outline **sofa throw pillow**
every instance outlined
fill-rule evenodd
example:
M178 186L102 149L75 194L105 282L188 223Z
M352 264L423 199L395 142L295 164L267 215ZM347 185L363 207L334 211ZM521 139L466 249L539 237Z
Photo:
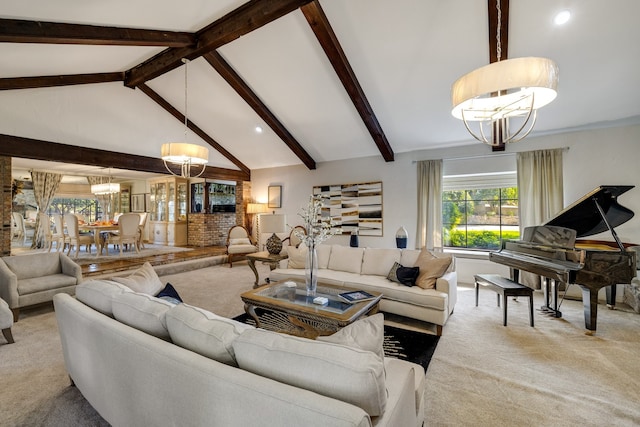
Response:
M381 312L377 314L361 319L343 328L331 335L317 337L316 340L345 345L372 352L383 360L384 356L383 344L384 340L384 316Z
M419 274L416 281L416 285L424 289L435 289L436 279L440 277L445 273L452 261L452 256L448 256L436 257L428 251L423 249L417 259L416 266L419 267Z
M108 316L113 317L112 302L113 296L125 292L132 292L129 288L119 283L109 280L89 280L76 285L76 296L77 300Z
M125 292L123 293L114 295L112 305L114 318L122 323L149 334L168 341L170 338L165 319L166 313L175 305L147 294L132 292Z
M176 289L168 282L164 289L161 290L156 296L157 298L162 299L171 303L175 304L179 304L183 302L182 298L179 295Z
M233 239L229 239L229 245L252 245L252 244L249 238L231 238Z
M304 269L305 267L308 249L302 242L297 248L293 246L287 247L288 261L288 268L293 269Z
M233 343L236 359L240 368L271 379L350 403L361 408L371 416L377 416L384 413L387 400L385 380L384 362L378 356L371 352L348 346L291 336L261 329L252 329L244 332Z
M405 267L400 264L396 262L389 272L386 278L391 281L405 285L410 287L415 286L416 282L418 276L420 271L419 267Z
M255 327L234 320L222 317L203 309L186 304L181 304L166 313L166 324L172 341L177 345L206 357L231 366L237 366L232 342L246 330Z
M114 277L110 279L128 287L135 292L144 293L150 295L155 295L163 289L164 287L157 274L149 262L145 262L139 269L129 276L125 277Z

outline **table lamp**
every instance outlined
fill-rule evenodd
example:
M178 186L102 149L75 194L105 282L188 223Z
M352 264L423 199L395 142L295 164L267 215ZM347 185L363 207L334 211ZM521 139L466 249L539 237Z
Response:
M271 254L279 254L282 249L282 240L275 233L284 233L286 230L286 215L282 214L273 214L269 215L260 215L259 219L260 223L260 233L273 233L267 240L266 243L267 251Z

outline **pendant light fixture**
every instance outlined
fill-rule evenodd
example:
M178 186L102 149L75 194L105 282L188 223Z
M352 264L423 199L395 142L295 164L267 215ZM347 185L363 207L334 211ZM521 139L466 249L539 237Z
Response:
M466 128L474 138L484 143L494 146L520 141L530 133L536 121L538 109L553 101L557 97L558 68L555 62L547 58L529 57L501 60L501 15L500 0L496 0L497 24L496 46L497 50L497 61L468 73L455 81L451 89L452 115L463 121ZM520 118L516 131L512 132L509 126L509 119ZM477 126L470 123L477 122ZM475 131L471 127L478 127Z
M204 173L208 161L209 153L207 148L196 144L191 144L187 143L188 120L187 110L188 102L188 72L187 68L190 61L184 57L182 61L185 65L185 74L184 81L185 93L184 97L185 101L184 116L184 142L172 142L163 144L161 148L161 156L166 168L171 174L185 178L198 177ZM176 164L180 166L180 175L176 174L169 168L168 163ZM202 166L201 170L197 175L191 176L191 166Z

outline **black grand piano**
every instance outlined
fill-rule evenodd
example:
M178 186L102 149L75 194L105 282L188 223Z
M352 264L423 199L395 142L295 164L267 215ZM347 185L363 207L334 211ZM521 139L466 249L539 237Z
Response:
M557 298L559 284L576 284L581 287L585 318L585 326L589 333L595 332L597 324L597 303L598 291L603 287L607 287L607 304L612 308L615 304L615 284L628 284L636 274L636 252L625 250L630 244L623 244L619 239L614 228L628 221L634 216L634 212L620 205L617 201L617 197L635 186L599 186L565 209L541 226L529 227L525 229L521 240L503 241L501 250L490 254L490 260L510 267L513 281L519 282L519 270L537 274L544 280L545 304L542 309L560 317ZM614 242L575 239L600 233L608 230L612 233Z

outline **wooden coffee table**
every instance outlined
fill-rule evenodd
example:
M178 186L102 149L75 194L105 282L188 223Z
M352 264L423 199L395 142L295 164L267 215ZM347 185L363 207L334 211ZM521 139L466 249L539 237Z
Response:
M245 310L255 321L257 327L261 327L261 322L255 311L256 308L268 310L288 321L288 325L283 324L275 327L277 331L314 339L321 335L329 335L363 317L377 312L382 293L367 291L376 297L375 299L351 304L343 301L337 294L351 290L327 284L318 283L317 296L323 296L329 299L329 304L323 305L313 304L313 297L307 297L304 279L292 278L269 284L246 292L240 295L245 305ZM286 286L291 282L295 283L295 287Z

